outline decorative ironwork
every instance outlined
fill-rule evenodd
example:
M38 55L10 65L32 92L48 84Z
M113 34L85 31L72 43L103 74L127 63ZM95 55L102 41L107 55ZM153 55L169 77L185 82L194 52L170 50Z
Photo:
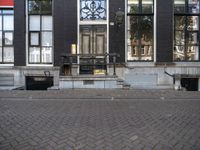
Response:
M106 0L80 0L80 20L106 20Z

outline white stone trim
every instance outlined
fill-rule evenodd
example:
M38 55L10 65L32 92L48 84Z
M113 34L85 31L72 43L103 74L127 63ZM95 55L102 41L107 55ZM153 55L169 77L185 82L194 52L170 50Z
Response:
M25 45L26 49L26 51L25 49L26 53L26 66L28 66L29 65L28 60L28 56L29 58L28 53L28 48L29 50L28 45L28 9L27 4L28 6L28 0L26 0L25 3L25 8L26 14L25 12L26 16L25 14L26 19L25 17L26 23L26 29L25 33L26 39L26 47Z
M154 23L153 25L154 27L153 31L154 29L153 33L154 31L153 35L154 39L153 38L154 42L154 46L153 44L154 49L153 47L154 53L154 62L158 61L157 60L156 56L157 52L157 44L156 46L157 42L156 40L157 38L157 29L156 31L157 27L156 29L157 25L157 16L156 18L157 12L157 0L154 0L154 17L153 15Z
M14 8L14 6L0 6L0 8Z
M53 67L53 64L27 64L27 66L30 66L33 67L31 66L36 67Z
M107 53L109 53L109 0L106 0L106 5L107 9L106 7L107 11L106 9L107 20L105 21L80 21L80 0L77 0L77 52L79 55L80 51L80 26L83 25L106 25L107 39L106 43L107 47ZM79 69L80 71L79 67L81 66L78 66L77 68L77 72L79 75ZM77 61L78 65L80 63L79 58L79 56ZM108 66L107 71L109 74L109 68Z
M13 67L15 65L13 64L0 64L0 68L3 67Z
M124 12L125 16L125 61L127 64L128 60L128 50L127 46L128 42L127 43L128 39L127 41L128 37L127 31L128 29L128 21L127 17L128 19L127 14L127 6L128 2L127 1L129 0L126 0L125 3L125 14Z
M200 77L198 80L198 91L200 91Z
M176 67L200 67L200 62L174 62Z

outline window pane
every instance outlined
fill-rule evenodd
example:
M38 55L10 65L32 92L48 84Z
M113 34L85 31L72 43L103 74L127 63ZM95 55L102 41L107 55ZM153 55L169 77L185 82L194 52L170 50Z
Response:
M30 19L29 24L30 31L40 31L40 16L35 15L31 15L29 19Z
M196 33L188 33L189 37L188 40L188 44L198 44L198 34Z
M14 11L12 10L3 10L3 14L14 14Z
M139 11L139 0L128 0L128 13L138 13Z
M130 16L132 17L128 17L128 18L130 25L129 24L130 29L128 33L129 37L128 35L128 60L137 60L139 59L138 55L139 41L139 35L138 30L139 32L138 28L139 30L139 17L135 16Z
M4 62L14 62L14 52L13 47L4 47L4 57L3 55L4 59Z
M4 44L7 45L13 45L13 33L11 32L5 32L5 33L4 37L5 35L4 40Z
M142 0L142 12L145 13L153 13L153 0Z
M189 16L191 17L187 17L187 22L188 26L187 29L190 30L199 30L199 17L197 16Z
M29 13L34 14L39 14L40 12L40 1L34 0L29 0L28 5L29 9Z
M141 40L145 42L143 43L147 43L144 45L151 45L153 40L153 18L148 16L143 16L145 17L141 17L140 27L141 29Z
M142 17L141 18L140 26L141 28L141 40L140 38L141 44L141 54L145 56L142 56L141 60L150 60L154 59L152 57L152 53L153 37L153 21L152 17L146 16Z
M40 48L34 47L30 47L29 50L29 62L32 63L40 63Z
M2 18L4 19L3 22L3 29L6 30L14 30L14 23L13 16L9 15L5 16Z
M42 16L42 30L52 30L52 16Z
M178 45L184 45L185 43L185 35L183 31L176 31L175 34L175 44Z
M189 13L199 13L199 0L190 0L188 1L189 5L188 3L189 9Z
M177 44L174 48L174 60L178 61L182 61L185 60L185 53L184 55L185 47L183 46L177 46Z
M145 61L149 60L153 60L153 17L151 16L132 16L128 17L128 22L130 23L129 28L130 28L128 32L128 60L145 60Z
M0 62L2 62L2 47L0 47Z
M0 16L0 30L2 30L2 16Z
M178 30L184 30L185 26L185 17L183 16L175 16L175 29Z
M41 13L43 14L47 14L48 12L48 14L52 12L52 0L42 0L41 3Z
M138 40L139 36L138 34L140 34L138 32L139 28L139 24L138 20L139 22L139 17L136 16L132 16L127 18L130 20L130 40L135 40L133 41Z
M52 32L42 32L42 46L52 46Z
M32 32L31 34L30 32L30 45L33 46L39 46L39 33L35 32L37 33Z
M106 0L80 0L80 20L106 20Z
M0 31L0 46L2 46L2 31Z
M199 47L197 46L188 46L187 51L187 60L199 60Z
M176 13L184 13L185 11L185 0L175 0L174 3L174 8L175 6L174 11Z
M52 63L52 48L50 47L43 47L42 50L42 62L45 63Z

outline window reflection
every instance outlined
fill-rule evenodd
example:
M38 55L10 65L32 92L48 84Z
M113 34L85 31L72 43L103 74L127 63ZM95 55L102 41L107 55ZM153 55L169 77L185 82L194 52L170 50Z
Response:
M142 12L145 13L153 13L153 0L142 0Z
M132 17L127 17L129 18L130 26L129 34L128 47L128 60L153 60L153 54L152 50L153 44L153 17L149 16L130 16Z
M199 0L190 0L187 2L189 2L188 6L190 7L187 9L189 9L189 13L199 13Z
M185 0L174 0L175 7L174 8L175 13L184 13L185 11Z
M187 18L187 25L188 23L187 29L190 30L198 30L199 28L199 17L197 16L191 16Z
M139 0L128 0L128 13L138 13L139 11Z
M41 64L39 63L47 64L52 63L52 57L53 37L52 39L53 31L52 33L53 28L52 5L52 0L39 0L41 1L35 0L30 0L28 1L29 11L29 17L28 21L29 27L29 63L34 64L34 63Z
M15 62L14 61L14 48L12 47L5 47L4 50L4 62L9 63Z
M128 41L128 60L131 61L152 61L153 59L153 0L128 0Z
M40 1L36 0L29 0L28 5L29 14L40 14L44 13L42 14L47 14L52 13L52 0L38 0Z
M13 41L14 23L14 13L13 9L4 9L0 10L0 63L13 63L14 61L14 52Z
M199 9L199 0L187 0L189 1L183 0L176 0L174 2L176 3L174 4L175 10L175 18L174 16L175 22L175 28L174 41L175 39L174 45L175 43L174 50L174 60L177 61L195 61L199 60L199 49L200 45L199 40L199 16L200 18ZM178 11L181 9L176 9L180 7L180 5L185 7L185 11Z

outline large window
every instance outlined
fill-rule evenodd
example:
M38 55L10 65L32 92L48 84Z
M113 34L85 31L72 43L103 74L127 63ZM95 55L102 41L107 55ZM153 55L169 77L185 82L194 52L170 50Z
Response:
M127 41L128 57L128 61L152 61L153 59L153 15L154 17L153 8L154 10L153 5L154 4L153 0L128 0L127 13L128 31L127 32L128 37Z
M200 0L175 0L174 3L174 13L175 11L174 22L175 25L174 30L174 60L177 61L197 61L199 60L200 38L200 32L199 27L200 21L199 16L200 18Z
M13 40L14 22L14 13L13 9L0 9L0 64L5 64L14 63L14 53Z
M29 16L28 20L29 36L28 41L29 47L28 58L29 64L51 64L52 62L52 55L53 39L52 32L53 28L52 13L52 0L28 0L28 10Z

